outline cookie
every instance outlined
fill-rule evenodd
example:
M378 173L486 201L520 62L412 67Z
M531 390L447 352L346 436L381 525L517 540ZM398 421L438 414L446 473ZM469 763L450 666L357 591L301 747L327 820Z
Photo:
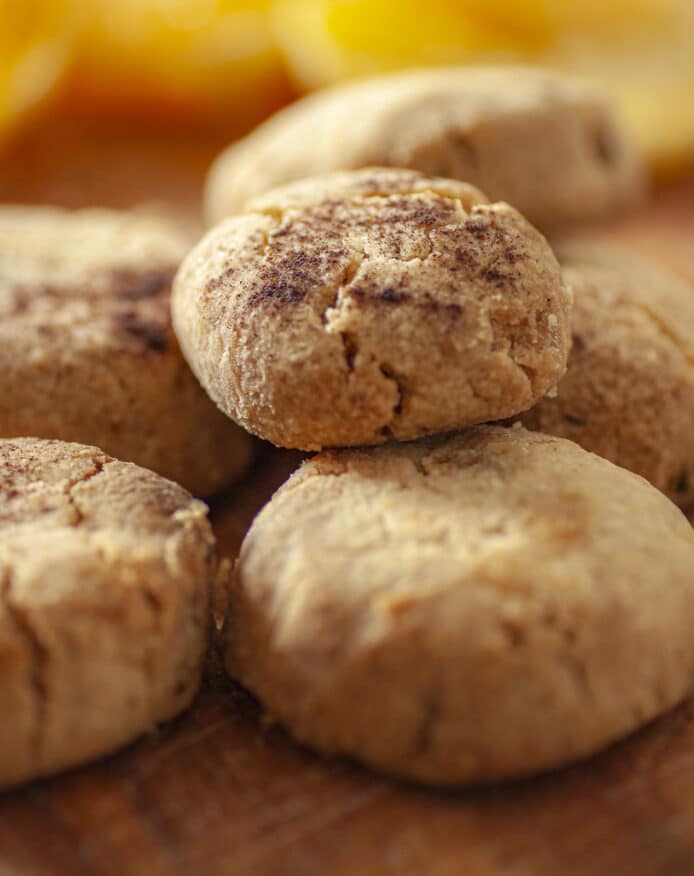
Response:
M113 751L186 708L197 691L209 632L211 586L216 572L214 541L204 505L173 483L135 465L114 460L96 448L50 440L23 438L0 440L0 704L4 718L0 727L0 787L56 772Z
M403 441L526 410L563 375L569 346L570 297L561 280L559 267L545 239L517 211L505 204L488 204L482 194L464 183L426 177L413 171L372 168L301 181L259 197L242 216L232 217L213 229L185 259L175 280L172 301L173 326L192 369L220 408L251 432L282 446L302 449L382 443L393 437Z
M643 476L683 507L694 502L694 287L626 248L593 240L565 239L556 244L566 282L574 292L573 342L568 371L551 397L545 397L521 418L527 427L571 439L585 448Z
M459 179L480 187L493 200L505 200L543 229L603 216L640 199L645 177L639 157L605 95L593 86L567 76L529 68L446 68L398 73L318 92L281 111L245 138L229 147L212 166L206 185L206 211L210 224L243 210L249 198L265 190L296 179L337 170L379 165L411 168L428 174Z
M691 630L694 619L694 530L676 507L643 479L565 440L519 429L480 426L454 436L374 449L329 451L306 462L259 514L246 537L237 566L226 630L227 667L298 740L330 755L346 755L399 777L445 787L530 775L583 758L636 729L681 701L691 690L694 653Z
M169 302L171 282L178 264L192 243L188 235L166 220L130 213L88 209L74 212L38 207L0 207L0 368L4 376L0 396L0 437L30 435L96 444L119 458L135 461L183 484L195 494L208 495L226 485L246 466L250 450L249 438L215 408L190 372L181 355L170 325Z

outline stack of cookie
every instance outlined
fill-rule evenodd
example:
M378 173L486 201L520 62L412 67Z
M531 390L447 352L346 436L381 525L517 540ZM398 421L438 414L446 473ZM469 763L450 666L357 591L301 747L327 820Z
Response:
M6 715L0 784L45 774L113 749L189 704L197 686L211 622L210 591L219 569L204 506L171 479L197 495L213 494L243 470L249 455L249 432L285 447L319 452L282 487L254 522L241 550L226 626L227 665L299 739L326 753L345 754L404 778L450 786L534 773L587 755L678 703L691 690L694 536L686 518L655 486L683 504L691 499L694 431L694 298L685 284L623 252L569 238L565 227L636 201L644 194L639 161L602 97L578 83L539 71L419 72L344 88L300 101L224 154L210 173L206 209L215 226L194 248L188 231L138 215L11 208L0 211L0 299L7 393L0 403L0 642Z
M694 620L694 533L679 509L630 468L684 504L689 498L694 454L694 296L685 283L621 250L571 238L566 226L638 200L643 194L640 164L606 104L587 87L539 72L441 71L390 77L321 94L291 107L223 154L211 172L207 192L208 216L219 222L185 260L174 283L173 322L187 361L218 406L248 430L281 446L324 451L303 465L257 517L241 549L226 628L227 666L298 739L328 754L345 754L406 779L451 786L530 774L585 756L672 707L690 692L694 657L688 625ZM552 234L554 250L528 219Z
M193 241L190 232L164 219L112 211L3 207L0 211L0 331L4 380L0 397L0 698L4 718L0 732L0 787L44 775L114 750L187 706L197 692L211 627L210 593L218 572L214 541L204 505L166 477L178 481L198 496L218 491L244 469L250 454L250 437L218 411L187 368L171 328L168 295L177 266Z

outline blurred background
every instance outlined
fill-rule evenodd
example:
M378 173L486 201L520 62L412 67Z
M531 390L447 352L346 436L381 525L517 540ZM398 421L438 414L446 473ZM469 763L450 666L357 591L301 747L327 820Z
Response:
M92 203L126 206L144 198L161 199L194 210L205 167L220 148L281 106L307 91L354 77L416 65L519 62L577 72L600 80L613 94L646 155L656 181L672 181L694 168L694 2L687 0L313 0L0 0L0 200L50 201L75 206Z

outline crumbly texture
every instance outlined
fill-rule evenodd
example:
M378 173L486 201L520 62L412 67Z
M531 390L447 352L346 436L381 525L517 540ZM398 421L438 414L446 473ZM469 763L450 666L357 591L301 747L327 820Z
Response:
M262 196L241 216L231 218L210 232L184 261L174 283L172 318L182 349L194 372L218 405L246 429L279 445L307 450L405 440L525 411L564 374L570 339L570 300L553 253L543 237L507 204L488 204L481 193L463 183L426 177L413 171L373 168L302 181Z
M450 68L399 73L318 92L279 112L247 137L228 148L213 165L206 186L206 213L211 224L242 210L252 195L299 178L337 170L379 165L412 168L428 174L463 180L480 187L493 200L507 200L532 222L545 229L606 215L641 198L645 175L635 149L603 92L585 83L559 74L525 68Z
M4 377L0 394L0 437L30 435L96 444L115 456L139 463L179 482L197 495L208 495L229 482L245 467L250 451L249 438L215 408L188 369L171 329L169 307L171 283L176 269L192 242L186 233L165 220L138 214L95 210L69 212L50 208L0 207L0 369Z
M694 289L690 284L627 249L599 241L574 239L555 242L566 282L574 292L573 339L568 371L552 397L545 397L521 418L527 427L568 438L588 449L645 477L683 507L694 503Z
M694 653L691 631L694 620L694 530L676 507L643 479L559 438L502 427L479 427L454 436L369 450L324 452L303 465L257 516L243 544L232 591L226 631L227 667L297 739L327 754L352 756L373 767L412 780L451 787L524 776L575 761L624 736L681 701L691 690Z
M211 589L216 570L214 542L205 507L177 485L135 465L114 460L93 447L39 439L0 439L0 712L0 786L7 786L61 770L113 751L186 708L197 691L208 641Z

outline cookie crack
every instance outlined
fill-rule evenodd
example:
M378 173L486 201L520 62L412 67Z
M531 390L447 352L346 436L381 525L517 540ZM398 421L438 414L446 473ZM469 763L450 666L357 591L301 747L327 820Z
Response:
M503 332L500 337L497 335L496 324L486 310L483 315L486 326L491 336L491 341L488 347L488 353L500 353L516 368L527 382L529 390L533 395L535 392L535 385L537 374L536 369L519 361L514 354L514 346L509 344L506 349L503 349L503 342L508 340ZM475 397L485 400L488 398L479 392L470 381L470 387Z
M367 255L363 254L361 258L355 257L351 259L336 282L335 289L329 302L323 309L321 313L321 321L327 333L335 334L331 324L331 317L338 317L344 298L344 294L354 280ZM358 341L354 333L340 329L337 333L342 344L343 356L348 373L354 372L355 361L359 351Z
M359 348L355 338L351 333L345 331L339 332L343 348L343 356L349 373L350 372L354 371L356 357L359 351Z
M403 378L398 374L388 365L381 363L378 367L381 374L396 387L397 396L388 420L383 425L380 430L381 434L389 440L395 440L395 436L392 430L392 426L397 420L402 412L407 390Z
M31 663L29 671L29 681L31 688L34 714L30 740L30 747L38 762L41 763L44 734L48 704L48 688L46 680L48 661L48 651L30 622L27 613L14 603L12 598L13 572L12 568L6 568L3 573L0 589L0 599L15 630L24 642L31 657Z
M85 521L86 516L74 495L74 489L80 485L84 484L103 473L106 466L116 461L110 458L94 458L92 461L95 467L92 471L87 472L75 479L67 482L64 492L65 497L68 503L74 511L75 518L71 525L73 527L78 527Z
M75 516L71 524L72 527L77 527L85 520L85 515L75 499L72 490L80 481L75 482L67 485L64 495L68 503L71 507Z
M341 275L337 279L329 301L324 307L321 314L321 321L330 333L330 317L333 311L338 315L343 301L344 301L344 294L352 283L355 277L362 265L368 258L364 252L360 257L354 256L345 267Z
M388 423L392 423L402 412L406 391L403 378L395 372L395 370L382 363L379 366L379 370L383 376L393 383L397 391L397 398L392 410L391 418Z
M257 232L261 238L260 242L261 246L259 254L261 259L265 258L272 243L272 236L280 229L284 222L284 213L280 210L269 209L253 210L248 215L269 218L275 220L274 227L267 229L258 227ZM228 272L221 272L224 274Z

